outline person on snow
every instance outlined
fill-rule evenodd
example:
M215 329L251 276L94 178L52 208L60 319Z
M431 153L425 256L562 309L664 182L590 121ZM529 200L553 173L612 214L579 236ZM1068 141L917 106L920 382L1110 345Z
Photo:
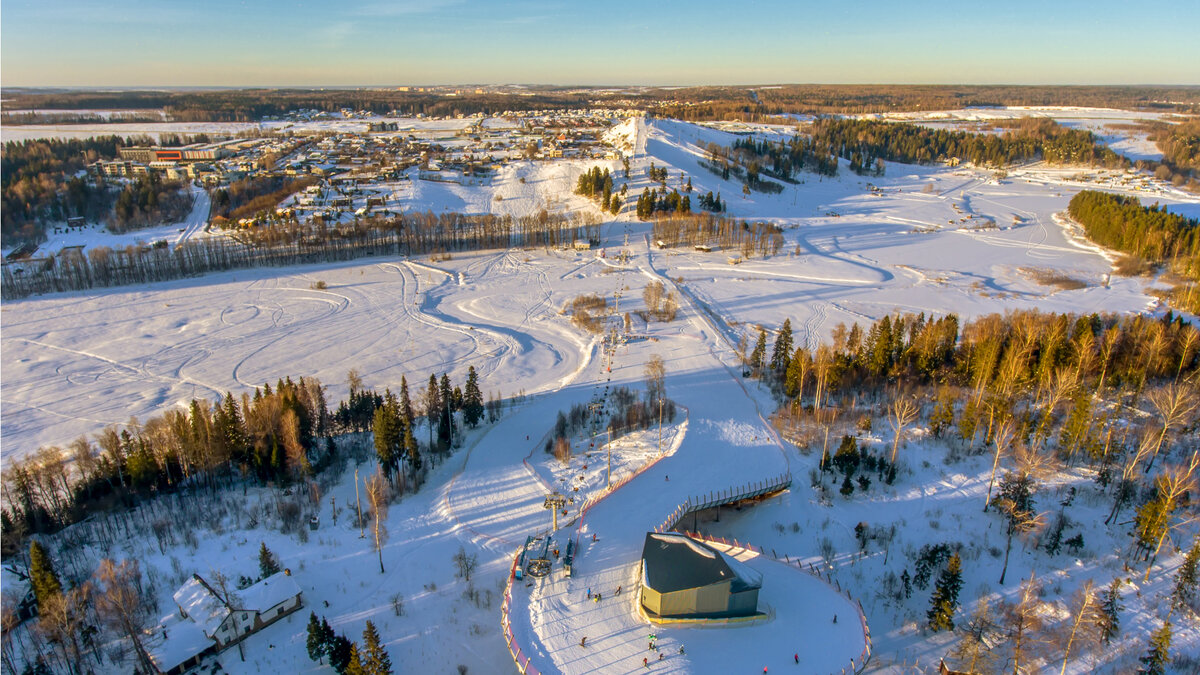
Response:
M644 667L648 669L648 658L645 658L644 656L643 663Z
M592 599L592 595L590 587L588 587L587 590L587 597L588 599Z
M680 645L678 652L682 656L685 652L684 646L682 645Z
M615 592L615 595L620 595L622 587L619 585Z
M582 647L586 646L586 642L587 638L586 636L582 636L580 643L581 648Z
M798 653L795 653L794 656L794 661L797 665L799 662L799 660Z
M837 623L837 615L835 614L833 618L832 623L835 624Z

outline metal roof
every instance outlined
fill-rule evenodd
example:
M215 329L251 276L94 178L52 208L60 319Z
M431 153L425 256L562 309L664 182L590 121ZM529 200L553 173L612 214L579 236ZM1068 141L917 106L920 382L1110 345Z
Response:
M738 592L752 588L761 588L761 577L755 578L748 574L738 574L721 553L704 543L680 534L662 534L649 532L646 537L642 554L644 579L648 586L661 594L706 586L732 580L731 592Z

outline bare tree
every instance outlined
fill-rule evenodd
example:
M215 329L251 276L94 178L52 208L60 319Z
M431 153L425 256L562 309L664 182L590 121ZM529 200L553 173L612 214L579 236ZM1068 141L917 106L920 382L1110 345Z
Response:
M73 673L83 672L83 650L80 638L87 623L87 606L91 601L92 585L86 582L69 590L46 599L42 604L39 613L38 630L48 643L56 646L60 650L63 661Z
M645 378L647 397L649 403L654 404L665 396L665 366L662 357L657 354L651 354L645 366Z
M1040 633L1043 627L1042 612L1044 603L1038 598L1039 586L1033 574L1022 586L1019 602L1002 604L1001 617L1011 650L1012 675L1020 675L1024 666L1028 670L1027 661L1035 659L1039 654L1043 639Z
M365 485L373 516L373 547L377 551L381 575L385 571L382 556L382 549L387 540L387 528L386 523L389 495L389 483L380 468L367 480Z
M1002 454L1006 454L1013 441L1015 435L1014 424L1011 419L1004 419L996 428L993 438L995 449L987 495L985 502L984 512L987 512L991 502L992 492L999 460Z
M1071 606L1071 619L1069 625L1065 625L1062 637L1065 642L1063 649L1063 657L1060 675L1065 675L1068 662L1071 656L1073 648L1079 644L1088 645L1099 645L1101 616L1100 605L1093 588L1093 581L1089 579L1076 594Z
M889 407L889 422L894 432L894 439L890 462L895 463L899 444L905 428L915 420L919 410L917 404L911 399L905 396L897 396Z
M96 590L95 609L101 621L119 631L130 639L143 672L154 672L154 667L141 640L141 636L149 609L140 589L140 570L137 560L124 560L118 565L106 557L101 562L95 576Z
M1148 562L1143 582L1148 582L1151 569L1172 527L1171 516L1183 496L1196 487L1196 478L1197 470L1200 466L1200 451L1194 450L1188 462L1165 470L1158 478L1156 482L1158 493L1156 500L1161 506L1156 510L1160 517L1157 526L1157 541Z
M1157 414L1162 424L1159 430L1151 458L1146 470L1150 471L1169 432L1173 428L1180 425L1196 413L1198 404L1195 388L1188 383L1171 383L1147 393L1147 398Z
M954 657L963 665L967 673L992 672L997 655L989 645L988 639L998 628L987 596L979 598L968 622L963 631L963 636L953 652Z
M477 565L477 555L473 554L467 554L464 547L460 546L459 551L454 555L452 559L457 568L457 576L469 582L474 571Z

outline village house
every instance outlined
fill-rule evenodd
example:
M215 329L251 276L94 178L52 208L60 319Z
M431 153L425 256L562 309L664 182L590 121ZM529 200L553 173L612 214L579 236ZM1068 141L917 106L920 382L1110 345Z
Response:
M218 653L301 608L301 590L287 570L261 580L246 588L222 593L196 573L172 596L179 611L159 626L162 637L161 643L149 649L149 656L161 674L174 675L187 672L201 662L207 655Z

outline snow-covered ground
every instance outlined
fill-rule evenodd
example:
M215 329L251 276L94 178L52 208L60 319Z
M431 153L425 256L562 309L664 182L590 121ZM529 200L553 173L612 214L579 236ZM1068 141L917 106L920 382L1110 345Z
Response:
M862 598L875 639L873 663L929 666L947 649L943 638L920 635L911 625L926 596L897 607L874 596L883 557L850 555L857 521L915 527L892 551L887 571L901 565L908 547L949 538L973 547L964 594L992 589L996 519L978 512L982 469L974 463L946 466L936 446L905 448L910 475L833 509L816 501L805 477L815 461L779 440L766 422L771 398L738 372L734 344L752 323L774 328L791 317L799 342L827 339L836 322L866 322L896 310L971 316L1014 309L1133 312L1154 310L1142 280L1111 278L1104 253L1071 237L1055 217L1077 190L1097 186L1194 210L1200 200L1155 182L1092 170L1025 167L1000 180L984 170L889 165L883 178L805 176L778 195L749 195L697 165L709 141L728 144L730 133L680 122L638 119L616 128L632 150L630 197L646 188L649 163L668 168L672 188L686 172L699 192L721 191L732 216L770 220L784 227L785 245L777 256L729 265L729 251L657 250L648 225L631 219L632 204L601 229L605 259L591 253L519 249L456 255L444 261L379 258L304 267L241 270L164 283L40 297L3 303L1 431L5 460L201 397L244 392L282 377L317 376L328 386L330 402L345 397L345 372L356 368L368 386L397 388L403 374L417 387L433 372L461 383L469 365L478 369L484 393L528 394L498 422L467 433L464 448L434 469L425 488L392 506L383 575L345 508L354 501L353 470L329 488L320 503L321 527L306 543L228 512L201 525L199 540L159 552L152 538L124 540L116 553L141 559L167 589L193 571L252 575L258 544L266 540L304 589L305 609L248 640L245 663L233 649L220 657L228 672L314 672L304 650L304 625L310 608L354 639L368 618L377 624L394 663L446 672L461 663L474 672L507 672L511 661L498 625L500 597L516 546L550 524L542 503L548 487L568 488L574 497L561 531L582 541L574 573L513 589L512 629L542 672L631 672L642 668L648 624L633 610L634 592L608 597L618 585L632 590L643 537L688 497L790 473L796 478L789 492L699 528L814 563L825 536L837 548L834 576ZM844 598L804 573L751 552L735 553L766 576L762 597L775 619L728 629L656 628L665 659L651 666L676 672L745 672L790 667L793 653L804 653L803 672L837 671L862 650L850 609L836 625L823 616ZM623 438L613 454L615 478L641 472L603 499L600 451L582 447L567 468L541 450L558 411L596 400L613 386L641 387L645 362L654 353L666 362L666 393L681 406L676 422L665 424L661 458L655 429ZM421 186L411 205L525 209L570 186L588 162L512 165L489 186ZM681 295L681 314L672 324L633 322L636 335L607 357L599 340L574 328L560 309L580 293L621 294L621 312L642 309L642 289L658 280ZM1087 540L1101 562L1092 567L1015 552L1009 578L1019 579L1035 569L1062 598L1089 575L1104 583L1120 568L1096 524L1086 524ZM1128 637L1130 648L1143 643L1162 584L1144 587ZM461 545L480 557L471 600L449 561ZM1086 283L1076 291L1038 285L1023 267L1053 271ZM1102 508L1081 477L1072 477L1088 515ZM1177 647L1196 652L1200 637L1193 626L1176 633ZM592 209L579 198L563 193L561 208ZM278 494L263 487L249 497L268 505ZM403 593L406 613L395 617L389 598ZM604 602L588 603L586 588L606 589ZM343 513L334 526L330 497Z

